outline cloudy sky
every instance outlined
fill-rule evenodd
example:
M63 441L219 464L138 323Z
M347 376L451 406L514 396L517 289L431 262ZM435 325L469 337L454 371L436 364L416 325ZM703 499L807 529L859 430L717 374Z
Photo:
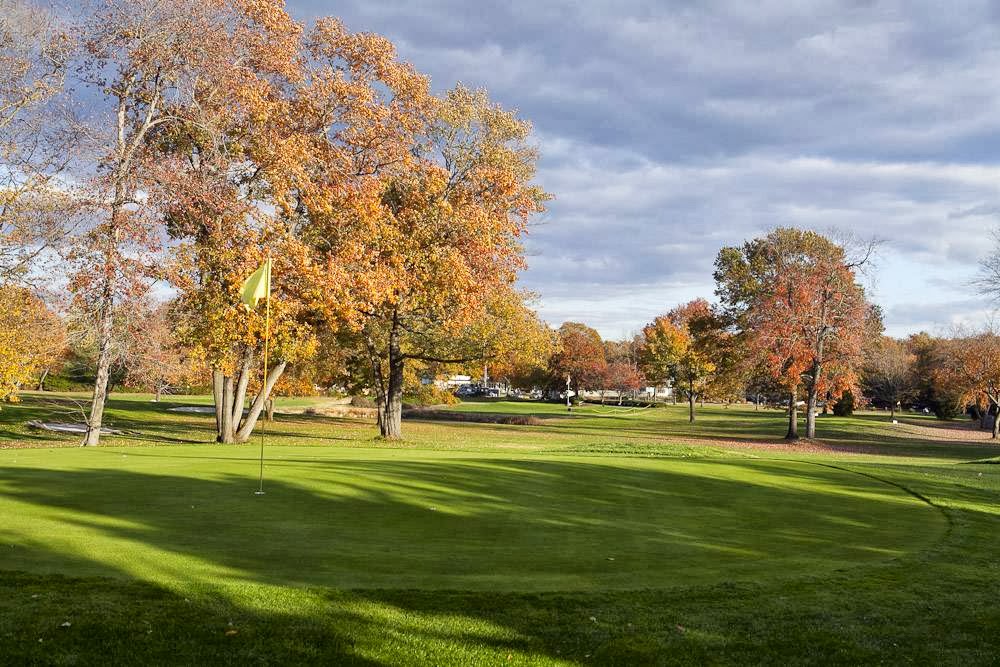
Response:
M404 58L429 75L437 91L459 82L488 89L495 101L517 109L533 123L542 158L538 181L558 198L533 228L528 244L530 267L521 282L542 295L541 314L554 325L572 319L593 325L606 337L622 337L680 301L713 294L712 263L718 250L780 225L839 230L886 240L870 291L885 310L888 333L899 336L916 330L945 331L954 324L981 321L994 307L967 289L979 258L994 245L992 231L1000 222L1000 4L789 0L668 2L542 0L496 3L461 0L287 0L290 10L301 19L334 14L353 28L390 36Z

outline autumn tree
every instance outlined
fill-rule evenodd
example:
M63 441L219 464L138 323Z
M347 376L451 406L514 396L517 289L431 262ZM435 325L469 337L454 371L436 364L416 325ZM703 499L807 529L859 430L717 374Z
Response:
M889 406L891 419L895 418L896 410L902 400L906 398L911 385L915 356L908 348L906 342L886 336L881 336L874 343L867 346L867 356L863 370L863 383L866 395L877 405Z
M796 405L800 388L805 388L806 403L807 437L815 437L815 413L819 397L828 394L835 399L845 390L855 387L863 360L864 340L882 331L879 312L868 303L855 275L855 270L869 260L871 247L856 258L849 258L843 247L814 232L779 227L767 235L736 247L722 248L716 260L716 290L727 316L740 330L751 354L789 393L789 426L786 438L798 438Z
M948 389L950 394L956 397L956 407L962 411L966 405L973 405L982 416L993 412L992 439L1000 438L1000 407L1000 335L990 329L946 340L941 346L938 366L934 371L934 379L939 385Z
M644 379L635 364L623 359L618 359L607 364L605 375L605 380L603 384L606 388L613 390L618 393L618 404L621 405L623 398L627 393L633 395L642 388Z
M549 366L552 377L551 382L557 387L573 388L579 396L584 389L595 388L601 384L605 377L607 366L604 347L599 333L594 329L584 324L575 322L564 322L557 331L557 349L550 359Z
M220 46L225 44L225 11L231 4L221 0L97 0L79 29L82 54L77 74L96 102L97 112L93 131L100 141L90 183L93 224L77 242L71 258L77 268L71 284L79 310L92 314L98 339L97 371L84 445L96 445L99 441L112 357L115 313L146 294L150 279L158 273L157 253L161 239L160 218L147 199L147 188L151 187L152 155L147 138L177 121L176 108L193 100L204 74L226 67ZM236 5L255 6L248 1Z
M484 341L489 341L484 352L489 354L483 359L488 376L502 380L508 387L513 386L515 378L521 381L532 376L536 369L543 369L547 364L557 345L555 334L546 323L539 319L536 312L530 307L535 301L534 295L512 291L506 293L511 300L501 309L499 304L490 309L494 312L473 335Z
M182 344L177 334L175 323L171 317L169 304L159 304L142 312L133 327L137 341L131 346L123 364L126 372L125 381L126 386L151 390L154 394L154 401L158 402L163 394L180 387L208 383L202 366Z
M216 414L217 442L246 442L288 365L310 358L316 346L315 323L322 299L319 281L323 267L315 265L299 234L303 218L293 201L306 179L305 166L311 157L307 145L317 128L300 126L302 114L293 111L303 79L302 28L285 13L281 1L235 2L217 20L213 43L214 63L203 71L191 100L182 100L172 108L174 121L150 134L147 142L157 158L153 193L174 246L168 275L180 292L174 310L182 340L209 367ZM271 355L266 377L260 382L266 316L264 304L251 311L240 304L239 286L270 255L272 259L270 311Z
M39 265L41 260L52 260L78 219L74 210L78 205L73 186L63 176L77 151L81 136L62 96L74 43L51 11L22 0L0 0L0 164L4 165L0 172L0 283L21 282L47 276Z
M722 334L719 330L709 304L703 299L698 299L674 308L665 315L657 318L643 329L644 346L642 356L648 374L668 379L675 390L683 392L689 404L689 421L695 422L695 402L707 392L719 368L716 358Z
M918 406L932 411L939 420L950 420L956 416L956 406L960 400L953 387L940 383L941 375L938 370L944 362L948 339L933 336L924 331L909 335L905 342L907 350L913 355L912 373L909 383L912 388L914 402Z
M453 364L492 358L502 338L476 334L482 326L502 334L504 316L525 308L512 285L523 263L520 241L530 216L541 208L546 195L532 184L536 155L527 143L531 127L512 113L492 104L484 93L459 86L434 104L426 129L413 135L412 158L385 170L376 178L367 179L348 209L316 216L327 234L322 239L347 272L346 279L355 308L348 327L366 350L373 384L379 402L379 426L382 437L397 438L401 436L401 406L404 371L408 360Z
M10 401L22 385L31 381L52 364L66 346L65 327L60 317L51 311L41 299L27 288L11 285L0 287L0 401Z

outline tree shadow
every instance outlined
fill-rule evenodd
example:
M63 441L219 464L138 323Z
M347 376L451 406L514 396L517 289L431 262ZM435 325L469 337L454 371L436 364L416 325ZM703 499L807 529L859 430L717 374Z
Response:
M685 462L681 469L638 463L624 466L592 461L446 459L422 461L327 459L299 455L267 462L266 497L253 497L256 454L245 449L246 454L204 458L199 478L106 467L66 470L6 466L0 486L6 499L26 509L56 513L49 522L13 521L3 530L9 538L48 535L48 539L89 556L96 566L86 573L107 575L109 567L135 576L202 584L221 579L274 585L507 590L564 590L672 585L677 577L663 563L685 569L685 581L711 581L719 570L747 579L772 572L777 558L789 569L815 570L881 558L885 553L906 552L908 530L933 520L925 508L892 487L834 469L783 462ZM131 458L130 466L163 470L196 467L198 463L167 450L122 453L103 449L93 455ZM88 553L93 535L127 548L127 553ZM56 555L21 565L48 571L66 572ZM288 545L301 545L290 557Z
M424 461L317 459L304 450L268 465L265 497L253 497L254 475L234 473L232 466L253 467L254 456L199 456L174 450L127 452L132 470L105 464L123 453L97 450L102 462L91 468L64 470L8 466L0 468L3 501L28 514L0 528L0 567L140 579L147 583L113 584L99 579L65 580L91 600L60 601L59 614L73 613L72 633L81 633L76 655L99 657L102 644L149 662L255 661L276 654L281 661L374 664L456 661L456 647L525 661L583 657L597 645L630 635L587 620L593 614L633 614L637 597L668 614L680 604L716 605L762 585L901 557L928 544L922 538L941 516L894 487L836 469L785 462L691 461L672 471L645 460L626 466L587 461L449 459ZM18 605L30 590L46 590L56 579L27 574L2 576ZM162 642L123 647L121 634L143 638L149 619ZM567 614L593 630L567 636L540 626L561 627ZM63 655L40 652L31 633L9 656ZM148 472L190 468L192 457L204 461L199 477ZM130 618L115 610L127 598L127 609L149 608L149 617ZM901 466L894 473L919 479L921 468ZM44 639L59 632L49 609ZM639 588L663 588L663 593L614 593ZM949 490L943 482L930 484L933 492ZM631 647L614 645L628 658ZM226 636L231 622L240 634Z

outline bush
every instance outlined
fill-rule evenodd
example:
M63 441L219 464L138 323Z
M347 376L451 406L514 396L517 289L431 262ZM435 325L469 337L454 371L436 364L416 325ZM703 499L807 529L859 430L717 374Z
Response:
M376 403L372 399L366 396L352 396L351 399L350 404L352 407L363 408L376 408Z
M404 403L411 406L453 405L458 403L459 399L454 396L449 390L440 388L433 385L422 385L410 392L404 398Z
M931 399L930 406L938 420L950 421L959 416L960 412L958 406L960 402L957 397L953 396L943 395L939 392L935 392Z
M853 414L855 407L855 400L853 394L849 391L845 391L833 406L833 413L837 416L850 416Z
M480 423L512 425L539 425L543 423L540 418L530 415L518 415L483 413L468 413L416 408L403 410L403 417L409 419L417 419Z

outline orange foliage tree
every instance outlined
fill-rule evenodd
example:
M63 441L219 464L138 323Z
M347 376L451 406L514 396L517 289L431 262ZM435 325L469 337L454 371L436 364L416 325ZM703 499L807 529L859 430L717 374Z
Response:
M305 180L306 140L294 110L296 88L302 81L302 27L288 16L278 0L236 3L216 30L216 61L201 77L190 101L181 101L171 109L176 121L150 135L149 143L157 155L155 196L174 246L169 276L180 293L173 310L183 342L211 369L218 442L246 442L287 364L309 358L315 348L314 319L323 299L318 285L320 272L297 233L301 217L289 201L292 188ZM265 324L264 307L249 312L241 306L239 292L242 281L262 263L269 252L272 258L271 327L272 363L263 382L259 382Z
M819 396L838 397L845 391L856 387L859 371L865 359L864 346L866 341L881 332L881 319L877 310L867 302L863 288L856 282L855 269L868 258L868 253L856 261L849 260L843 248L815 232L786 228L779 228L740 247L722 248L716 261L717 292L733 320L740 328L751 359L756 360L789 394L789 426L786 438L798 438L796 403L799 389L804 387L806 392L807 437L815 437L815 413Z
M720 333L710 306L704 299L696 299L673 309L665 315L657 318L643 329L642 359L648 376L668 380L675 390L683 392L688 402L689 410L689 421L695 422L695 402L708 390L720 367L715 359Z
M988 330L941 341L938 353L938 363L932 372L935 383L954 398L957 409L962 410L968 405L973 405L982 416L1000 408L1000 335L993 331ZM1000 434L1000 415L994 415L992 427L992 438L997 439Z
M521 242L530 215L541 210L546 194L531 184L537 155L526 143L531 127L512 113L490 103L485 93L457 87L428 107L432 113L422 131L411 136L410 159L386 167L378 177L364 180L349 206L318 215L321 247L329 247L344 272L353 308L345 327L366 356L369 377L379 404L379 426L382 437L400 438L404 371L407 360L456 365L496 357L505 347L501 322L511 317L531 319L512 284L523 265Z

